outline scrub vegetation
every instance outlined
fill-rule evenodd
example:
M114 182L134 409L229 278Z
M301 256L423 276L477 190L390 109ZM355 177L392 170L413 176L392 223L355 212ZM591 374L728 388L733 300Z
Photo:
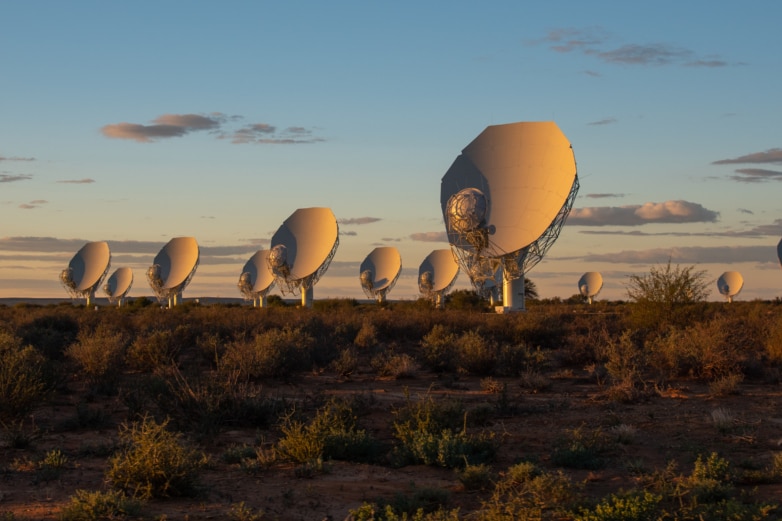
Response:
M582 303L579 298L529 301L527 313L495 315L458 292L441 311L424 302L391 302L382 307L346 299L316 301L313 310L277 304L264 309L235 305L185 305L165 310L141 298L121 308L88 309L75 305L0 307L0 519L226 519L483 520L749 520L782 518L782 408L782 302L704 302L702 274L670 265L631 281L628 302ZM661 280L686 286L670 294L660 287Z

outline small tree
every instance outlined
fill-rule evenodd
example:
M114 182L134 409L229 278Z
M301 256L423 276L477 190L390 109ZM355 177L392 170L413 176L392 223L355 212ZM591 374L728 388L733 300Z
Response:
M636 303L636 310L653 323L668 321L674 317L674 312L684 305L702 302L706 300L709 294L707 275L703 270L697 271L694 266L683 267L677 264L673 266L669 258L667 265L653 266L647 274L630 276L627 286L627 293L630 300Z
M539 295L537 287L535 282L528 278L525 278L524 282L524 286L525 298L528 300L535 300L539 299Z

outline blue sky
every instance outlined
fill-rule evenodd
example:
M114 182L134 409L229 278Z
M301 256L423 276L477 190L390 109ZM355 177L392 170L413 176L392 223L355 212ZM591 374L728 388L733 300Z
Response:
M571 297L583 272L601 271L606 285L598 298L625 299L627 278L666 261L696 266L714 280L726 270L741 271L746 285L737 299L773 298L782 294L782 279L776 250L782 231L782 133L782 62L781 3L769 0L746 3L682 2L295 2L5 1L0 7L0 297L65 297L57 276L85 241L107 240L112 252L112 269L130 265L136 277L130 296L151 295L144 273L163 244L175 236L195 236L201 247L201 264L184 296L239 297L236 285L242 267L297 207L330 206L340 223L340 245L331 265L314 290L317 297L360 297L359 264L378 245L398 247L404 271L389 298L417 298L417 268L431 250L447 247L439 202L440 179L463 148L488 125L524 121L554 120L573 144L581 186L571 217L547 257L528 274L544 297Z

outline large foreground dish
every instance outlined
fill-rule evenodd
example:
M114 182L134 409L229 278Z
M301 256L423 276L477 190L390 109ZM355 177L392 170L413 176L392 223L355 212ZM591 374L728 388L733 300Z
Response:
M160 302L167 302L168 307L176 306L182 299L182 294L196 272L200 259L200 251L196 239L192 237L177 237L170 240L160 251L154 259L153 264L147 271L147 278L151 288Z
M503 280L503 307L497 311L524 310L524 274L540 261L557 238L574 202L579 185L574 155L568 140L554 122L521 122L489 126L468 145L456 159L441 180L441 206L449 241L461 267L468 275L476 291L484 293L501 269Z
M433 251L424 259L419 267L418 283L419 291L424 297L432 301L436 308L442 308L444 303L444 297L450 290L456 281L459 271L459 266L455 259L450 249L439 249Z
M400 275L402 267L401 257L398 250L394 247L377 247L367 256L360 266L359 275L361 286L367 296L374 299L379 303L385 302L387 295L395 285Z
M286 219L272 237L269 255L269 263L278 285L283 293L301 294L302 307L312 307L313 287L328 268L339 244L337 220L330 208L314 207L298 209Z
M73 298L85 298L87 306L91 306L95 291L109 270L111 257L110 250L107 242L103 241L86 243L74 256L69 263L68 267L60 273L60 280L63 286Z
M237 285L244 298L253 301L253 306L266 307L266 297L268 293L274 286L275 279L268 261L269 251L261 249L256 252L246 263L243 268Z

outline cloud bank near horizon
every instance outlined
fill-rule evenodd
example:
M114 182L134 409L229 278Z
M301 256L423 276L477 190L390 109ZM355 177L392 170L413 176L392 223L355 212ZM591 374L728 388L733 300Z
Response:
M233 123L243 120L243 116L230 116L217 112L206 114L164 114L156 118L149 124L123 122L104 125L100 131L106 138L130 140L142 143L150 143L174 137L182 137L195 132L205 132L216 135L217 139L227 140L235 144L305 144L326 141L314 135L314 131L300 126L289 126L281 130L269 123L256 123L246 124L237 129L228 127Z
M762 164L782 165L782 148L773 148L765 151L748 154L734 158L724 159L712 162L713 165L751 164L755 165ZM745 183L760 183L772 181L782 181L782 171L759 168L741 168L735 170L733 175L728 176L729 180Z

